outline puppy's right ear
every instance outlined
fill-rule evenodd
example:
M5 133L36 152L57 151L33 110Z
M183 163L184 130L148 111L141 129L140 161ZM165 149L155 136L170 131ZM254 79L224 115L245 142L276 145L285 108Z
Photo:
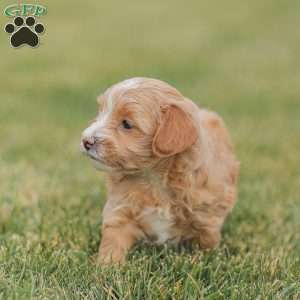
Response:
M162 114L163 114L161 122L155 134L152 144L152 149L154 154L160 157L165 157L177 154L182 152L186 150L196 142L198 134L196 127L192 118L184 109L176 105L172 104L164 108Z

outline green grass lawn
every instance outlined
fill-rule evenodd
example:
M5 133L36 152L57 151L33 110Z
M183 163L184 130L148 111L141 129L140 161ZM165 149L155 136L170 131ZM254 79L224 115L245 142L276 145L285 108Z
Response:
M38 49L23 48L18 50L10 48L7 34L0 29L0 295L0 299L274 299L300 299L300 79L299 1L288 0L216 1L115 1L64 1L53 0L40 3L48 6L48 16L42 19L47 30ZM100 240L101 213L106 193L102 174L92 168L89 161L79 153L79 142L82 130L95 115L96 107L95 96L111 84L133 76L155 77L172 83L184 94L202 105L218 112L223 116L231 132L241 166L239 201L224 228L223 241L219 249L209 254L193 251L141 245L131 252L128 262L120 268L103 268L95 266L94 259ZM1 9L12 2L1 0ZM1 28L9 19L1 16Z

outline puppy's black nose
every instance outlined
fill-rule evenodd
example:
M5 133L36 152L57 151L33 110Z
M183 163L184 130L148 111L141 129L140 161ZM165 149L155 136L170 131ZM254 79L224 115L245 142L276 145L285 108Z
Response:
M92 138L83 138L82 141L84 147L87 151L90 150L95 143L95 142L94 138L90 137Z

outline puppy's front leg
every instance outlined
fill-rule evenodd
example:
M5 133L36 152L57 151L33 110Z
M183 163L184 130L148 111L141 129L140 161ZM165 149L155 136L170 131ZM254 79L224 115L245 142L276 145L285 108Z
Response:
M218 247L220 243L221 237L220 229L219 228L211 227L201 228L199 242L200 246L203 250L207 250L214 249Z
M142 235L141 231L135 223L129 221L128 223L117 224L109 225L108 224L103 226L102 234L102 238L99 250L98 262L101 264L118 263L123 263L129 250Z

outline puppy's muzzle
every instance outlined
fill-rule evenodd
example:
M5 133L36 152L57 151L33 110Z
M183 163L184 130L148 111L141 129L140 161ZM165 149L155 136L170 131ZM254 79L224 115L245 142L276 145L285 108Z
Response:
M82 141L84 147L86 151L88 151L95 145L96 141L93 137L88 137L90 138L83 138Z

